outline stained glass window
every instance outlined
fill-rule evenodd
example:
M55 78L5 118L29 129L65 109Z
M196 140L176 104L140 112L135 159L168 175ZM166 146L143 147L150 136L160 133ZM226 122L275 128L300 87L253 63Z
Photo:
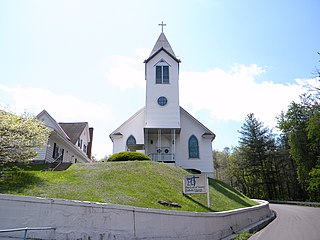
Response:
M189 154L189 158L199 158L199 147L198 140L193 134L189 139L188 144Z

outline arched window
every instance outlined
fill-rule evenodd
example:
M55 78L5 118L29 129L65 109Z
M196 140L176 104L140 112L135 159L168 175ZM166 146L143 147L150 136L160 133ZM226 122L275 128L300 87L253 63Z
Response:
M133 135L130 135L127 140L126 143L127 149L130 151L129 145L134 144L136 144L136 140Z
M189 139L188 144L189 154L189 158L199 158L199 147L198 140L193 134Z

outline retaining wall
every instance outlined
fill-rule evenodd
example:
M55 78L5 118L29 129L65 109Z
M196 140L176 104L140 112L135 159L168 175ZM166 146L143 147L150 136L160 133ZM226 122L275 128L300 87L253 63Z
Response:
M220 239L240 230L254 223L271 216L268 202L260 201L260 205L252 207L222 212L212 213L199 213L138 208L129 206L57 199L52 199L20 196L4 194L0 194L0 229L18 228L27 227L55 227L57 230L35 231L28 231L28 237L42 239L84 240L131 239L137 240L144 239L176 239L191 240ZM8 239L8 237L16 237L21 239L23 232L16 232L12 233L0 233L0 239Z

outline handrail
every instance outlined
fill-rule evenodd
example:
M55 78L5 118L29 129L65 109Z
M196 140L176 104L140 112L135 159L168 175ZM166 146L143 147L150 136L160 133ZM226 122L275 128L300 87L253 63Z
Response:
M54 171L55 171L56 168L62 164L62 162L60 162L51 170Z
M0 230L0 233L11 232L21 231L25 231L24 234L24 240L25 240L27 236L27 232L29 229L29 231L33 230L37 231L35 230L56 230L56 228L54 227L26 227L24 228L8 229L6 229Z
M50 163L60 162L58 161L62 162L63 158L62 159L63 155L64 154L60 154L53 162Z
M58 164L51 170L54 171L60 164L61 166L61 164L63 161L63 154L60 154L51 164L58 162Z

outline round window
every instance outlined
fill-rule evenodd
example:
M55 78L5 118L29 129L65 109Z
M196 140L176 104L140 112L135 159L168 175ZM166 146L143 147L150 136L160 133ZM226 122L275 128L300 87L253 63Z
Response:
M160 106L163 106L167 104L167 98L163 96L159 97L157 101Z

